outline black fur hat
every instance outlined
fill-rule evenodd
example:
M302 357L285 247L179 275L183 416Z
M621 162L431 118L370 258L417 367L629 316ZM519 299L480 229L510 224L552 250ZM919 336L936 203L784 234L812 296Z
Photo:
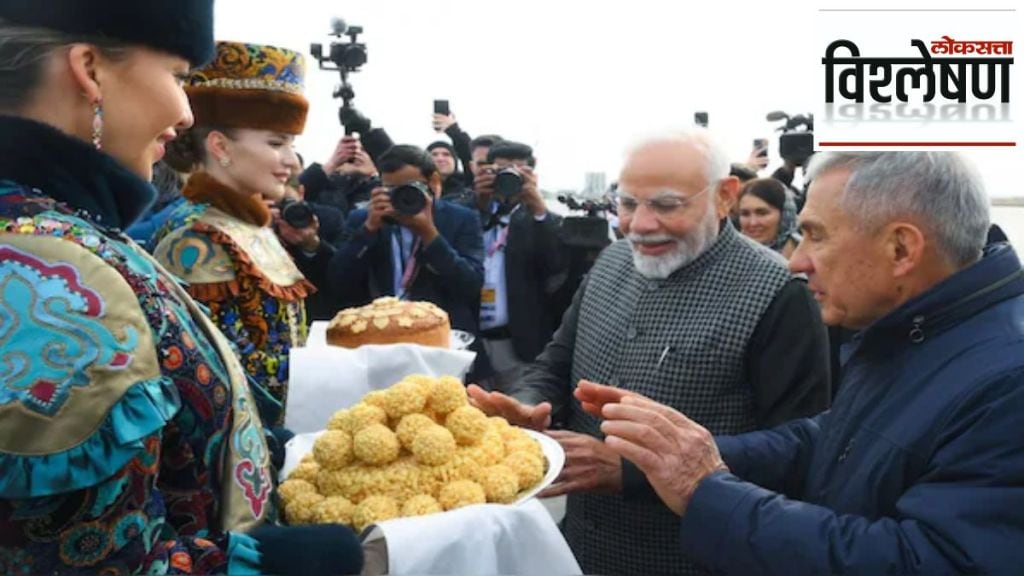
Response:
M184 57L195 67L210 61L214 54L213 27L213 0L0 0L0 19L19 24L86 36L100 36L142 45Z

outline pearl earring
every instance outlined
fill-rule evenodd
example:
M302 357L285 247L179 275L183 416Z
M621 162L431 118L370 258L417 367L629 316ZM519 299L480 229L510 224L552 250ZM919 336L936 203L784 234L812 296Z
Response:
M227 157L221 157L219 160L220 165L224 168L228 168L232 163L231 159Z

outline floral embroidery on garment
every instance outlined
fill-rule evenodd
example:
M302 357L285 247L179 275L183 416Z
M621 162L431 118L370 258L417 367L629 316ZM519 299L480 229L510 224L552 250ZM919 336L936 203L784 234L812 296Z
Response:
M169 217L164 226L151 240L154 256L173 272L184 275L191 296L209 308L209 317L235 347L246 374L283 406L286 402L290 349L304 343L306 336L304 296L308 282L304 279L271 229L248 224L207 205L190 203L180 207ZM269 425L283 423L283 412L279 412L276 423L268 414L261 414ZM231 269L224 269L226 260Z
M121 448L132 451L130 460L87 488L28 498L0 497L0 534L5 535L0 550L0 574L39 574L226 573L227 534L222 531L226 493L239 494L225 464L227 449L224 440L233 433L234 394L227 364L195 321L183 297L176 296L174 281L114 233L102 231L41 194L24 188L0 186L0 354L0 407L17 402L43 416L48 408L58 422L79 398L74 391L60 412L61 395L69 392L56 385L53 391L31 385L47 375L70 390L71 384L88 386L87 366L121 374L140 365L142 355L128 356L140 337L150 338L158 374L167 387L153 398L166 402L172 396L181 406L161 428ZM101 260L113 277L124 281L136 296L144 334L135 334L121 326L100 325L105 307L112 309L119 303L109 299L106 289L81 285L73 262L47 260L40 254L19 249L22 236L55 238L77 245ZM249 451L251 496L269 498L271 477L259 442L241 442ZM52 342L24 338L30 322ZM49 404L24 399L31 392ZM89 461L82 461L80 469L89 472ZM61 316L64 322L56 323L49 316ZM18 361L29 350L28 363ZM260 429L250 417L250 429Z
M96 290L83 285L75 269L68 265L50 265L30 254L5 246L0 246L0 373L0 406L16 401L36 413L50 418L61 409L72 388L89 386L86 369L120 370L128 366L138 339L133 327L126 327L120 339L97 320L104 316L105 301Z
M252 407L248 406L246 398L239 398L235 404L235 409L239 415L245 415L245 423L237 428L232 439L234 447L241 458L234 471L234 480L243 490L244 496L254 516L260 518L269 499L272 483L266 469L259 465L265 458L266 445L263 439L261 430L256 426L252 416Z

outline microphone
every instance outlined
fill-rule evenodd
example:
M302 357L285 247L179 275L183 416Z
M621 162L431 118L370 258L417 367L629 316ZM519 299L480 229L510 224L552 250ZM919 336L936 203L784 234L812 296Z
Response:
M331 35L338 36L339 37L345 33L347 29L347 24L342 18L338 17L332 17L330 22L331 24Z

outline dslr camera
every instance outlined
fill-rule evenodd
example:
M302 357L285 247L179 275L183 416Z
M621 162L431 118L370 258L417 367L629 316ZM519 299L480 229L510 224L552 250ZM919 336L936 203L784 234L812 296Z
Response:
M305 228L311 225L314 219L314 213L310 205L303 200L298 199L287 196L277 203L277 207L281 215L282 219L294 228L299 229Z
M388 192L391 203L395 211L400 214L406 216L413 216L419 213L426 207L428 197L432 195L430 188L424 183L418 181L414 181L391 188Z
M501 169L493 169L495 176L493 184L494 194L501 200L506 200L516 196L522 193L523 183L523 178L520 172L513 166L509 166Z

